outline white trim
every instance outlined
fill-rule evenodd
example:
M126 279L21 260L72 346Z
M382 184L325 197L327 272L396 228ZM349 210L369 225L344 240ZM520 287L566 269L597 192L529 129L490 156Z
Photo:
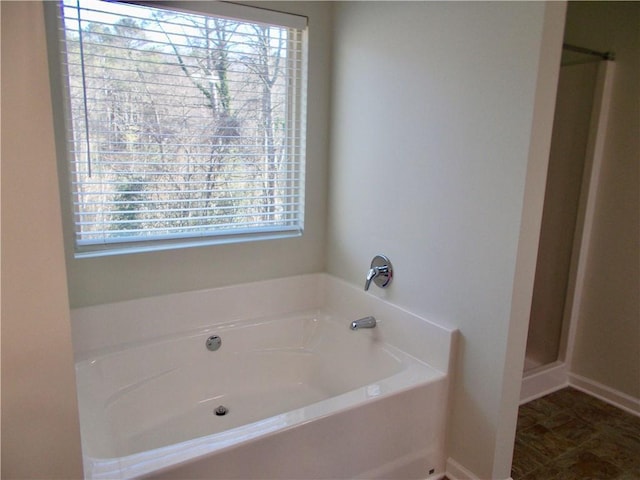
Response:
M521 405L569 386L608 403L629 413L640 416L640 399L634 397L596 381L569 371L566 363L556 362L556 363L527 374L523 379L520 400Z
M520 405L544 396L553 392L561 389L569 385L566 363L557 362L556 363L536 369L535 371L525 373L522 383L520 397Z
M568 326L566 330L566 341L561 340L561 346L566 345L561 359L567 364L567 371L571 370L576 333L578 328L587 263L587 258L591 243L592 229L605 141L613 81L615 63L608 61L602 61L598 68L585 160L585 169L578 214L582 221L578 220L582 227L581 235L576 235L573 248L577 253L572 260L568 292L573 292L573 298L567 302L564 318L568 320Z
M636 416L640 416L640 399L636 398L595 381L574 373L568 373L569 385L583 392L599 399Z
M479 477L452 458L448 457L446 464L446 475L449 480L479 480Z
M472 472L463 466L453 458L449 457L446 463L446 477L450 480L480 480L480 477L477 476ZM511 476L503 480L513 480Z

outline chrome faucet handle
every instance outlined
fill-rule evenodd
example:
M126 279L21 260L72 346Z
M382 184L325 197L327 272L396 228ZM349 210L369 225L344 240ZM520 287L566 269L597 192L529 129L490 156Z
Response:
M370 268L370 269L367 275L364 289L365 289L366 292L369 288L371 281L379 274L379 270L375 268Z
M389 270L388 265L378 266L370 268L366 278L365 287L365 291L367 291L370 285L371 281L378 277L380 275L387 274Z
M384 288L391 282L393 274L392 266L390 261L385 255L376 255L373 259L365 281L364 290L368 290L372 281L379 287Z

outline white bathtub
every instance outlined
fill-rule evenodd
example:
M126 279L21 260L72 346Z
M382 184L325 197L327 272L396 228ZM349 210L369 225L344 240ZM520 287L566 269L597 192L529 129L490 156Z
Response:
M364 477L425 478L441 474L444 469L444 433L453 330L441 328L327 275L312 275L73 310L72 315L85 476L92 479L138 478L349 478ZM349 322L372 313L379 323L375 329L351 331ZM210 335L218 335L223 342L217 351L209 351L204 344ZM228 413L219 417L214 410L223 405ZM247 299L263 306L252 311Z

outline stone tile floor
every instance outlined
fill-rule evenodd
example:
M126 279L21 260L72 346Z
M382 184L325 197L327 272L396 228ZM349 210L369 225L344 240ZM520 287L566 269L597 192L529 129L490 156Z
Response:
M635 416L579 391L569 387L522 405L519 410L518 422L511 477L515 480L605 480L609 479L626 480L640 480L640 417Z

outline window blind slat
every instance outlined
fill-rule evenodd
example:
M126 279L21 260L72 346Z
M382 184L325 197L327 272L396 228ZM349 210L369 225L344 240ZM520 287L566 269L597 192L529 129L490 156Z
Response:
M254 229L261 226L272 226L279 225L285 227L296 227L295 223L281 220L260 220L262 221L244 222L243 224L230 222L226 223L221 223L216 225L218 229L231 228L238 230L245 228L249 228ZM157 232L185 232L189 231L195 234L207 234L211 231L203 229L201 225L185 225L183 226L175 226L151 228L145 228L144 231ZM83 236L86 245L89 236L95 239L111 238L118 239L124 234L133 235L139 235L142 233L124 229L120 230L119 229L98 231ZM149 240L149 236L145 234L146 239Z
M124 204L131 205L169 205L177 204L190 205L198 203L203 203L208 204L211 200L203 199L196 199L192 200L174 200L170 201L154 200L143 200L128 202L117 202L119 201L106 202L105 205L110 206L115 206ZM242 201L252 202L253 203L258 200L260 201L269 199L271 197L265 196L253 196L249 197L243 197ZM290 199L295 199L296 195L294 194L287 195L280 195L281 201L287 201ZM223 207L215 206L213 207L193 207L195 209L209 209L213 210L223 208L229 208L225 206ZM87 216L98 215L99 213L88 211L78 213L81 216ZM85 202L85 206L102 205L102 202ZM147 210L139 210L139 212L143 212ZM293 204L296 202L287 202ZM154 211L159 211L159 209L155 209ZM187 207L188 210L191 207ZM117 212L121 212L119 209Z
M135 52L147 55L151 53L159 55L169 55L168 50L175 47L186 48L195 51L222 51L221 47L215 45L215 39L199 36L194 36L173 32L168 35L164 32L159 30L150 30L138 29L140 33L137 38L139 42L153 44L158 47L164 47L165 50L151 51L136 47L126 48L120 45L111 45L112 53L123 52L123 58L127 58L124 52ZM241 36L247 41L231 41L225 40L225 46L231 54L241 54L245 57L254 58L260 54L248 50L258 42L287 40L286 36L277 37L267 34L261 37L244 32ZM124 38L135 38L108 33L104 31L100 33L102 38L118 41ZM77 28L77 20L75 20L66 27L67 33L79 36L80 32ZM90 39L82 43L91 46L102 46L94 40ZM68 44L79 43L78 38L71 37L67 42ZM100 25L107 27L112 25L99 22L92 22L93 27ZM90 57L102 55L98 53L90 53ZM185 58L199 58L192 55L185 55ZM292 45L299 43L295 40L290 40ZM151 33L151 37L146 37L147 33ZM196 43L203 41L205 45Z
M141 80L140 78L145 76L162 77L166 77L174 80L179 79L184 80L184 76L174 73L161 71L157 72L122 68L108 68L109 72L113 75L113 80L120 80L131 82L129 86L137 84L151 86L166 86L166 82L154 82L150 80ZM246 76L246 80L242 81L230 79L226 81L230 85L235 85L244 88L251 86L262 85L263 81L259 73L243 70L228 70L228 73ZM67 67L73 69L85 68L85 78L89 80L100 81L104 79L99 75L105 70L105 66L94 66L80 63L68 62ZM212 76L202 76L199 72L192 73L194 79L209 83L214 83L218 80ZM300 69L284 69L283 72L290 74L295 74ZM197 90L197 86L185 84L183 87ZM130 89L123 89L122 92L132 93L137 91ZM88 85L87 91L95 90L95 87ZM144 62L136 61L136 65L144 65ZM118 78L114 75L120 75Z
M80 224L88 226L95 225L105 226L114 225L131 225L135 224L146 225L160 223L164 225L187 222L199 225L205 224L211 221L219 221L222 219L230 219L237 220L243 218L253 218L257 216L263 217L259 222L274 222L283 221L279 218L276 218L276 213L266 214L263 212L257 211L253 212L226 214L191 216L169 217L137 219L132 220L120 219L108 222L85 220L79 222ZM168 211L157 213L170 213ZM177 226L174 228L179 228L182 226Z

